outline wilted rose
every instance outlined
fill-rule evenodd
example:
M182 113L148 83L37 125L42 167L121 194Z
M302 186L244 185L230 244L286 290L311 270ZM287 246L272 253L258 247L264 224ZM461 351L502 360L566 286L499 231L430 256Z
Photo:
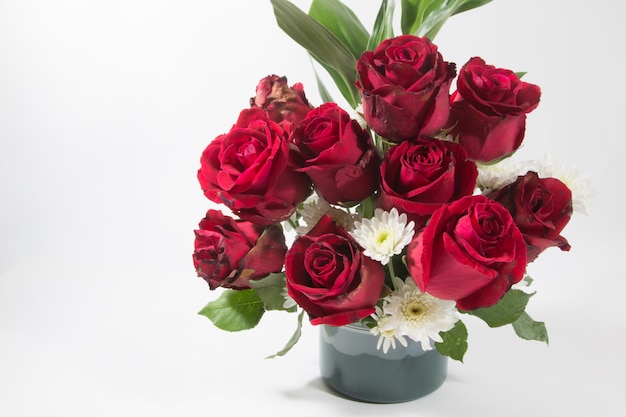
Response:
M291 132L291 125L295 124L302 120L313 107L308 101L301 83L296 83L289 88L287 78L283 76L273 75L269 75L260 80L256 88L256 95L250 99L250 103L251 107L257 107L263 109L267 114L269 119L281 125L287 132Z
M273 272L281 271L287 248L282 230L279 226L273 225L266 228L246 221L234 219L217 210L208 210L205 217L199 222L199 229L195 231L195 236L193 260L198 276L204 279L209 285L212 290L221 287L236 289L245 289L250 288L249 281L262 278Z

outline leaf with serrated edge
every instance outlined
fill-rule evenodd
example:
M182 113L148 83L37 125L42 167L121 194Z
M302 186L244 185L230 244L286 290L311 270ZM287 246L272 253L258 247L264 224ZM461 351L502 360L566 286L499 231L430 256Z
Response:
M282 350L273 355L268 356L266 359L270 359L279 356L283 356L290 351L293 346L298 342L300 338L302 333L301 328L302 330L302 322L304 314L303 310L298 316L297 326L296 330L285 346Z
M223 292L218 299L208 303L198 314L205 316L211 320L215 326L223 330L230 331L238 331L251 329L258 324L265 311L261 300L253 290L234 290L228 289Z
M527 340L534 340L544 342L549 345L549 341L546 327L544 322L538 322L532 319L525 311L512 325L517 335L521 338Z
M467 338L468 336L467 328L461 320L458 320L453 328L446 332L441 332L440 335L444 341L442 342L435 343L435 346L438 352L443 355L448 356L453 359L463 362L463 357L468 348Z
M522 315L529 300L535 293L528 293L518 290L512 289L505 294L496 305L489 307L472 310L463 312L479 317L491 327L500 327L514 322Z

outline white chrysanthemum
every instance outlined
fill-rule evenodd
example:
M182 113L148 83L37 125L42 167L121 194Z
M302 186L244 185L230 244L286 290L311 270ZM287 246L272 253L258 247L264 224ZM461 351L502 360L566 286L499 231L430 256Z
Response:
M431 339L436 342L443 342L439 333L452 329L459 318L455 306L455 301L447 300L442 300L420 291L416 285L410 277L405 281L399 278L394 278L395 291L384 300L383 311L386 315L393 316L398 324L397 334L404 335L421 344L424 350L432 349Z
M483 195L499 189L515 181L520 172L520 167L509 159L505 159L493 165L487 165L477 164L478 169L477 186L481 191Z
M312 197L304 203L303 208L300 213L305 224L300 226L295 229L299 235L304 235L310 231L324 215L329 215L335 223L347 230L350 230L353 226L357 216L345 210L333 206L321 197Z
M572 196L573 210L578 213L582 213L587 214L587 208L591 205L596 193L595 192L588 177L583 176L574 168L567 168L559 165L554 161L550 155L546 154L542 160L538 160L526 161L520 164L521 170L525 173L530 170L537 172L540 178L556 178L563 182L572 192Z
M288 291L285 287L281 292L281 294L285 300L283 304L283 308L288 309L289 309L297 305L296 301L288 294Z
M384 353L387 353L390 347L394 349L396 348L396 338L404 347L408 347L408 343L404 337L404 336L398 333L398 323L394 316L385 315L380 307L376 306L376 313L371 315L377 322L376 326L370 329L370 333L378 337L377 345L376 347L379 351L382 347Z
M410 221L407 225L407 217L405 213L399 214L396 208L392 208L389 212L377 208L373 218L354 222L354 230L350 233L355 239L364 249L364 254L369 257L380 262L383 266L388 263L391 257L401 253L404 247L410 243L414 234L414 222Z

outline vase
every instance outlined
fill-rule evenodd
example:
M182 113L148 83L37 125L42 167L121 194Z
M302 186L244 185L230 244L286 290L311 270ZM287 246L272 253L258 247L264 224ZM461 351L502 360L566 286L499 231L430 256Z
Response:
M434 348L426 351L422 349L421 344L407 338L408 346L404 346L398 342L385 353L376 348L378 337L370 333L369 329L356 323L344 327L320 325L320 373L325 384L335 391L355 400L374 403L394 403L411 401L431 393L440 387L446 379L447 374L448 358L440 354Z

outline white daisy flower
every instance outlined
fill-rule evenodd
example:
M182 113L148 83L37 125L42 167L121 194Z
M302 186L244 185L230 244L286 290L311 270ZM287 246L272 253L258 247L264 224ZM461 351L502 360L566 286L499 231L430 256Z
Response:
M295 229L298 235L303 235L309 232L324 215L329 215L335 223L347 230L352 229L357 216L345 210L333 206L321 197L312 197L304 203L303 208L300 213L305 224L300 226Z
M423 350L429 350L433 348L431 341L439 342L443 341L439 333L452 329L459 318L455 306L455 300L442 300L421 292L417 286L410 277L405 281L396 277L394 283L396 290L384 300L383 311L386 315L394 317L398 324L397 332L410 338L416 342L420 342Z
M407 217L405 213L399 214L396 208L392 208L389 212L377 208L373 218L354 222L354 230L350 233L355 239L364 249L364 254L372 259L379 261L383 266L389 263L390 258L401 253L404 247L410 243L414 234L414 222L410 221L407 225Z
M493 191L495 191L509 184L514 182L520 173L520 169L518 165L509 159L505 159L493 165L487 165L477 164L478 171L477 186L482 194L487 194Z
M408 343L404 337L404 336L398 333L398 324L393 316L385 315L380 307L376 306L376 313L371 315L377 322L376 326L370 329L370 333L379 337L378 339L376 347L379 351L382 347L384 353L388 352L390 347L394 349L396 348L396 338L404 347L408 347Z

